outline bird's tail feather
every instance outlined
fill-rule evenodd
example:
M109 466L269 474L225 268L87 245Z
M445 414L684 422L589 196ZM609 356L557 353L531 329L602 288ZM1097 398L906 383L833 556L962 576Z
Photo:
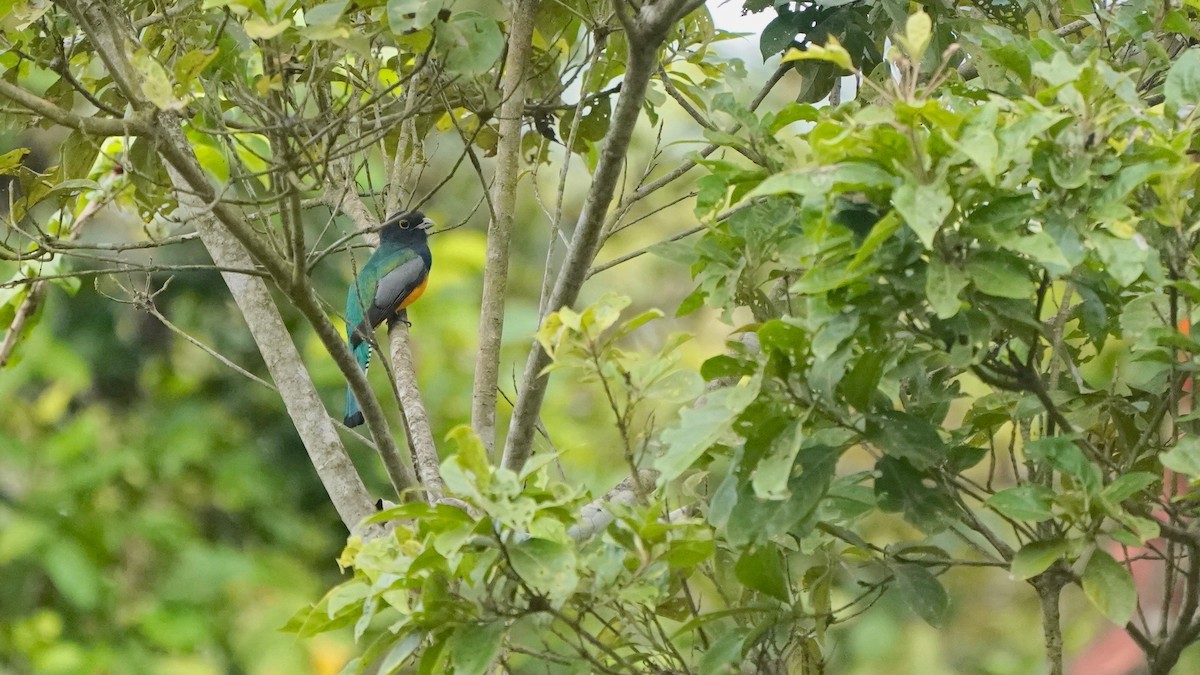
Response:
M346 398L344 424L348 427L355 427L363 424L364 420L363 414L357 400L349 386L346 390ZM369 366L370 358L370 346L365 342L361 342L353 348L353 350L356 360L365 372Z
M346 393L346 414L343 421L347 427L356 427L364 423L364 417L358 405L356 398L351 389L347 386Z

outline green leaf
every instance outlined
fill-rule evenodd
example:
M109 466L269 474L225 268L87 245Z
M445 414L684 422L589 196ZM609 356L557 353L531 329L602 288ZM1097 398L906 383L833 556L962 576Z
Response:
M1102 496L1115 504L1131 497L1161 480L1160 476L1153 473L1143 471L1122 474L1103 489ZM1180 440L1186 440L1193 437L1187 436Z
M721 499L732 503L727 507L714 496L714 505L710 513L710 522L722 528L730 545L738 547L754 544L760 545L802 526L811 527L810 523L831 482L840 452L837 448L825 445L816 445L801 449L799 456L800 472L793 475L788 485L789 498L782 501L770 501L756 498L750 485L731 486L722 485L720 489L734 492L721 495Z
M783 602L790 602L789 581L784 559L781 555L777 545L773 543L767 543L743 553L739 558L735 566L735 573L739 581L751 588Z
M1057 560L1063 557L1069 548L1067 542L1061 539L1048 540L1031 542L1022 547L1014 556L1011 563L1010 571L1013 576L1019 579L1028 579L1045 571Z
M185 54L177 60L174 66L175 81L186 85L200 76L211 62L216 59L219 53L216 49L207 50L195 49Z
M331 0L331 1L320 4L305 11L304 16L304 20L307 25L311 27L316 26L332 26L340 19L348 3L348 0Z
M1113 177L1107 181L1104 188L1090 206L1091 212L1100 218L1110 209L1119 204L1122 211L1124 203L1133 191L1146 185L1153 178L1171 170L1175 166L1169 162L1159 161L1153 162L1141 162L1124 167ZM1132 236L1133 232L1119 238L1126 239Z
M813 105L793 102L787 104L770 118L770 124L767 130L772 135L776 134L787 126L797 121L816 122L820 117L820 113Z
M783 194L793 194L809 197L822 196L835 192L891 187L895 181L894 176L876 165L868 162L846 162L841 164L813 169L801 169L787 171L770 176L744 196L743 201L747 201L764 196Z
M950 449L947 455L946 468L952 473L960 473L975 466L985 458L989 453L987 448L965 445L959 445Z
M928 533L936 532L945 528L947 521L952 520L953 504L946 495L926 483L930 476L917 470L907 461L886 455L876 465L877 475L874 486L879 508L886 512L902 511L906 520Z
M853 271L867 261L885 242L889 240L900 227L902 223L894 211L890 211L876 222L864 240L847 269Z
M904 46L908 57L916 62L920 61L932 38L932 19L923 10L919 10L907 18L904 36L896 36L897 41Z
M976 288L981 292L991 296L1014 299L1031 299L1037 287L1029 272L1028 266L1017 256L1003 252L980 252L967 261L966 273Z
M1084 66L1075 63L1065 51L1057 51L1050 61L1039 61L1032 66L1032 73L1044 80L1052 86L1057 86L1078 81Z
M766 455L757 465L752 482L755 494L760 498L770 500L784 500L790 495L787 485L793 469L794 462L804 440L802 421L798 420L791 424L775 438Z
M98 574L98 565L92 561L80 544L73 540L60 535L44 551L42 564L47 574L57 589L71 605L85 611L95 609L100 601L102 582Z
M816 60L830 63L848 71L854 71L853 63L850 55L833 35L828 35L825 46L809 43L804 50L792 48L787 51L781 59L781 63L805 60Z
M1176 59L1169 70L1163 89L1165 108L1168 115L1179 115L1189 106L1194 106L1200 103L1200 48L1193 47L1187 50Z
M183 102L175 98L173 88L173 82L165 69L145 49L137 49L132 56L132 63L137 71L140 78L142 91L146 98L158 108L177 110L184 106Z
M1053 517L1052 507L1054 498L1053 490L1040 485L1024 485L1000 491L987 500L987 504L999 513L1015 520L1024 521L1040 522Z
M399 36L411 31L421 30L431 25L437 17L439 12L446 4L441 0L388 0L386 12L389 26L393 34Z
M840 390L847 401L861 412L869 409L871 397L877 389L882 378L884 366L889 357L889 353L882 349L869 351L859 358L851 370L842 380L840 384Z
M757 397L761 381L761 375L757 375L746 384L722 388L706 395L701 403L681 411L678 423L665 430L662 435L662 441L665 447L664 453L655 460L655 468L661 472L658 481L660 485L666 484L683 473L712 446L730 434L733 423L741 413Z
M931 574L925 567L914 564L897 565L893 570L896 580L896 587L905 603L921 618L935 628L942 625L949 607L949 598L945 589L936 577Z
M1167 317L1171 316L1171 303L1167 294L1159 292L1145 292L1135 295L1121 310L1119 321L1122 339L1133 342L1132 346L1126 345L1127 350L1140 351L1151 349L1157 345L1157 334L1170 325Z
M406 634L392 645L387 654L379 663L377 675L395 675L407 663L408 659L420 646L425 637L425 633L417 630Z
M1090 495L1100 491L1100 473L1098 468L1086 459L1082 451L1070 438L1062 436L1053 436L1032 441L1026 444L1024 450L1027 458L1037 461L1044 461L1056 470L1077 479Z
M976 110L974 115L965 123L958 140L958 149L978 166L989 184L994 184L996 175L999 169L997 165L1000 151L996 131L999 109L999 105L994 101L990 101L982 107Z
M1120 286L1127 286L1135 282L1146 269L1146 263L1150 255L1150 248L1145 240L1140 237L1126 239L1118 238L1102 232L1090 232L1087 238L1094 247L1100 259L1104 264L1104 269Z
M1092 155L1079 151L1073 151L1064 149L1050 155L1048 164L1051 176L1058 187L1070 190L1074 190L1088 183L1092 178Z
M1200 437L1189 435L1185 435L1177 441L1173 447L1160 455L1160 460L1165 468L1183 474L1192 478L1200 477Z
M897 187L892 196L892 203L910 229L917 235L927 249L931 249L935 236L954 206L954 203L945 184L926 185L908 181Z
M943 458L945 452L945 445L935 427L925 419L905 412L892 410L869 415L867 427L867 439L890 455L907 459L918 469L923 469Z
M436 39L435 44L442 57L445 69L450 73L468 76L480 75L489 71L502 53L504 45L504 38L495 20L473 11L462 11L454 14L450 21L436 24Z
M506 628L505 620L496 620L482 625L466 624L457 627L447 641L451 664L454 664L454 675L483 675L493 663L498 655Z
M538 538L532 538L509 547L509 556L513 569L532 590L559 602L574 592L579 582L576 566L576 554L574 549L556 541Z
M579 316L579 324L578 328L583 334L593 338L614 325L619 318L621 311L630 305L632 301L630 297L612 292L607 292L595 302L583 309Z
M21 147L0 155L0 175L15 175L15 170L22 165L22 161L24 156L30 153L30 149Z
M192 146L201 167L211 174L219 181L223 183L229 180L230 172L228 163L223 153L218 148L203 142L195 142Z
M613 339L624 337L649 322L665 316L661 310L655 309L650 309L622 323L612 334Z
M437 637L433 641L424 651L419 662L417 671L419 675L444 675L447 669L446 658L447 634L443 632Z
M763 28L760 37L760 51L764 61L773 56L782 52L790 46L799 31L796 13L781 10L779 14Z
M1130 620L1136 607L1137 596L1132 577L1128 569L1104 550L1096 548L1083 571L1082 584L1085 594L1103 615L1119 626L1123 626Z
M445 438L455 441L459 450L442 462L442 475L449 489L456 494L467 495L477 494L487 490L491 480L492 473L486 452L481 441L468 425L459 425L449 432Z
M948 319L957 315L963 305L958 295L970 283L967 275L955 265L946 263L939 255L933 255L927 268L925 291L931 305L939 319Z
M242 25L248 37L255 39L265 40L273 38L281 34L290 27L294 25L290 19L287 19L275 22L270 22L258 16L253 16L246 20Z
M647 400L663 403L672 403L679 404L692 401L703 392L704 386L703 378L693 370L682 369L670 372L655 378L642 390L642 394ZM668 357L659 357L665 360Z
M741 672L743 644L749 632L748 628L733 627L715 640L704 654L700 662L698 670L700 675L727 675Z

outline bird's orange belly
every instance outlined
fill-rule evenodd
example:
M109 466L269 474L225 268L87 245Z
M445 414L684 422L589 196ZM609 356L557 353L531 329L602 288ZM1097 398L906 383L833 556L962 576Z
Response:
M396 309L398 311L405 308L415 302L423 294L428 284L428 275L427 275L418 286L400 302Z

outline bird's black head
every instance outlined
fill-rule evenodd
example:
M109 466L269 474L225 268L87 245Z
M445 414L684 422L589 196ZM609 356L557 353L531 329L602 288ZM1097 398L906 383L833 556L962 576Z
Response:
M394 213L384 223L380 233L381 240L400 243L409 243L423 241L427 239L427 230L433 225L433 221L419 211Z

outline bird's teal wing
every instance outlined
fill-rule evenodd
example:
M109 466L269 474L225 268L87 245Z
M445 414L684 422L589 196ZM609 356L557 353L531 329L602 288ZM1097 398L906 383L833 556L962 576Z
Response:
M373 303L379 278L378 267L374 259L369 259L357 277L350 285L347 295L345 315L347 338L352 349L366 340L370 333L370 325L366 326L367 331L361 331L364 319Z

